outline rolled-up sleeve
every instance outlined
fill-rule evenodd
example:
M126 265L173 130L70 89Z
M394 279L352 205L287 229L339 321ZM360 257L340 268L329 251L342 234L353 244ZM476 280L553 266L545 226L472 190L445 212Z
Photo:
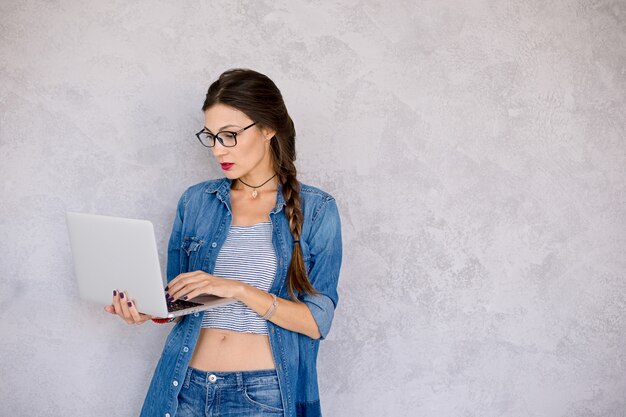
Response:
M330 330L338 300L337 288L342 258L342 242L340 217L336 203L333 198L329 198L321 206L314 217L310 235L307 241L310 255L310 265L309 280L318 293L314 295L304 293L300 298L309 308L316 323L321 336L320 339L325 339Z

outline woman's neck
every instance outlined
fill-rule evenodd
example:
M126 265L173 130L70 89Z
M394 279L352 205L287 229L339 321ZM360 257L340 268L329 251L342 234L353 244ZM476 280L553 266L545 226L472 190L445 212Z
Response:
M239 179L233 181L231 187L232 189L237 190L251 191L256 190L257 192L268 191L276 191L278 188L278 179L276 173L269 173L262 176L261 175L251 176L243 176Z

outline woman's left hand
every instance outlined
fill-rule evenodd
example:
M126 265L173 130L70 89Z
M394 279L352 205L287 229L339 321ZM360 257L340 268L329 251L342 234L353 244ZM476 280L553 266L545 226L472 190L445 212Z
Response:
M244 284L239 281L221 278L207 273L200 270L191 272L183 273L174 278L165 289L170 298L174 300L178 299L189 300L201 295L212 295L229 298L236 298L241 291Z

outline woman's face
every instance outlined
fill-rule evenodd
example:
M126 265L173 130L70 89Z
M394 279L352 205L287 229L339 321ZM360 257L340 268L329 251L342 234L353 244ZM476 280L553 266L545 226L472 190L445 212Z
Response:
M243 178L252 181L262 182L274 173L271 160L270 141L275 131L255 125L236 135L236 145L232 147L225 147L217 139L215 146L211 148L226 177L232 179ZM214 135L222 131L236 132L255 122L244 113L232 107L222 104L216 104L205 111L205 128Z

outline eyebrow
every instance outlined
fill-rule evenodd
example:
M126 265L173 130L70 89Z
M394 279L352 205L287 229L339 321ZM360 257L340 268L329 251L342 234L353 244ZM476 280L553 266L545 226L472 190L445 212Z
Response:
M218 132L224 131L222 130L229 127L241 127L235 124L227 124L229 125L222 126L222 127L218 129ZM205 125L204 127L208 132L212 133L212 131L208 128Z

